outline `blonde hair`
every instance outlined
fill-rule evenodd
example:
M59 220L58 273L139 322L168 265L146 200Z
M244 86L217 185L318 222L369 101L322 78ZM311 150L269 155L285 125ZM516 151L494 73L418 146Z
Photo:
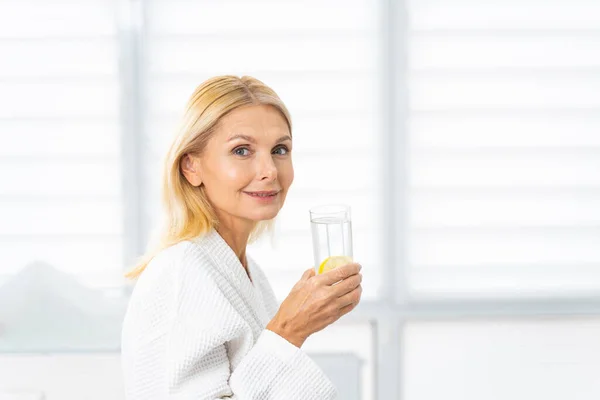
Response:
M163 221L158 233L156 245L150 246L146 253L139 258L134 268L124 275L129 278L137 278L158 252L175 244L204 234L217 227L219 222L202 186L196 187L189 183L181 171L181 161L186 154L200 155L215 131L221 118L230 112L240 107L252 105L269 105L275 107L286 120L291 134L291 117L285 105L275 92L262 82L252 77L246 76L240 77L228 75L211 78L198 86L187 103L180 127L164 160L162 179L162 203ZM249 243L255 240L264 232L271 229L273 220L258 222L250 236Z

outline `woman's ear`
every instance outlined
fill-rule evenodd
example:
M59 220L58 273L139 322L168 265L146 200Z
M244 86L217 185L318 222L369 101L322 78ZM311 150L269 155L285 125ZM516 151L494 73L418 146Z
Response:
M185 154L181 161L180 167L182 172L190 184L197 187L201 185L202 181L200 177L199 168L199 160L195 157Z

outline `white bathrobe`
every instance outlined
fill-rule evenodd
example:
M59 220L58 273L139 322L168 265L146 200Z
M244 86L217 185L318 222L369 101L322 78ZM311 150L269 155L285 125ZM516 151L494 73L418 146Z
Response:
M212 230L206 235L180 243L162 251L154 258L140 277L131 296L122 331L122 363L127 400L177 399L290 400L334 399L337 395L336 389L321 369L300 349L265 327L277 311L278 305L272 289L262 270L251 258L247 256L250 279L233 251L216 231Z

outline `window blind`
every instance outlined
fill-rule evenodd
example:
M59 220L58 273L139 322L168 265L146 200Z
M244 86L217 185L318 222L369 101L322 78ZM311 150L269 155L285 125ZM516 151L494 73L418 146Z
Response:
M375 297L380 280L380 245L381 219L378 214L382 186L380 168L379 86L377 70L379 66L377 8L375 3L367 1L259 1L250 3L241 1L212 2L208 1L156 1L147 2L145 46L147 61L146 82L145 163L148 206L145 211L148 219L155 225L158 214L158 190L159 162L187 99L198 85L210 76L228 74L254 76L272 87L289 107L293 120L295 180L278 219L274 240L265 239L251 246L249 250L265 270L279 298L285 297L304 270L313 265L308 208L323 203L346 203L352 207L355 257L370 271L363 297Z
M115 3L103 1L63 1L47 3L40 1L2 1L0 8L0 283L5 281L27 265L40 261L64 272L75 275L82 283L95 287L115 286L121 283L123 250L122 246L119 108Z
M407 3L409 18L408 37L409 141L408 179L408 272L411 295L421 298L510 298L596 295L600 286L600 78L600 3L593 1L499 1L495 2L412 0Z

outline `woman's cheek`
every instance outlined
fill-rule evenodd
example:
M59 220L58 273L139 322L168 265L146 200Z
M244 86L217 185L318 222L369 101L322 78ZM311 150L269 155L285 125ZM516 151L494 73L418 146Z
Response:
M294 179L294 170L293 165L290 158L289 163L286 163L284 170L285 184L289 187L292 183Z
M224 177L231 181L234 181L241 178L244 174L244 170L245 169L235 163L227 162L222 164L221 169L224 175Z

